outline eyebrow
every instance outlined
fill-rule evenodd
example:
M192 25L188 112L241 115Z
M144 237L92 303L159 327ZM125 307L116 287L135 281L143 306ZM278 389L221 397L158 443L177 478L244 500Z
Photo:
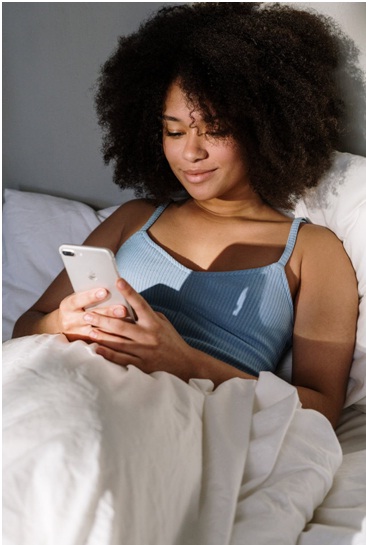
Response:
M181 120L173 116L171 116L163 114L162 117L163 119L167 121L180 122Z

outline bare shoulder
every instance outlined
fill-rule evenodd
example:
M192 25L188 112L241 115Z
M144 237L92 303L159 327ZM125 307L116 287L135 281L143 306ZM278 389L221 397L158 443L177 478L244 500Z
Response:
M356 275L350 259L344 248L340 239L330 230L321 226L310 224L304 224L300 230L298 241L299 242L301 278L300 287L300 292L308 293L315 296L319 302L323 297L337 299L340 301L348 300L348 303L357 304L357 284Z
M343 257L349 261L349 259L345 251L341 240L328 228L314 224L306 223L301 226L298 238L298 244L302 259L307 260L316 257L316 256L322 260L331 258L331 261Z
M339 241L338 237L329 228L319 225L311 223L303 223L300 230L303 238L310 239L318 238L321 239L329 239L327 240L334 239Z
M105 246L116 252L121 244L130 237L130 236L144 225L156 208L150 201L143 199L136 199L127 202L118 207L88 238L85 242L87 244Z
M123 204L113 213L114 219L118 218L118 220L128 224L134 223L138 223L147 219L154 211L156 207L152 203L152 202L146 199L134 199Z
M156 207L150 200L141 198L142 199L133 199L126 202L121 205L116 211L123 211L124 214L130 214L130 213L134 214L139 213L143 211L150 211L148 212L154 211Z
M152 202L146 199L135 199L121 205L116 212L117 218L122 228L121 230L121 234L120 245L135 232L143 226L154 212L156 207Z

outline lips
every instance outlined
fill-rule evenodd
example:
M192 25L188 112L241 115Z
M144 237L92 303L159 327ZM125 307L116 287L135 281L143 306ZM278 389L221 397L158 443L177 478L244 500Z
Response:
M187 180L191 183L199 183L207 180L213 175L216 170L216 168L208 170L196 170L192 169L184 171L183 170L183 174Z

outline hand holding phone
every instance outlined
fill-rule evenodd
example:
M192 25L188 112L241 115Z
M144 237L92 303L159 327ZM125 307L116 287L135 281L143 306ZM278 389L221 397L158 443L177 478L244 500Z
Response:
M135 322L135 315L133 310L127 301L118 290L116 286L116 281L120 278L113 253L107 248L64 244L60 246L59 251L73 288L75 292L86 291L92 289L104 288L108 290L108 297L102 301L89 306L88 309L94 308L100 306L122 305L127 309L128 315L125 319Z

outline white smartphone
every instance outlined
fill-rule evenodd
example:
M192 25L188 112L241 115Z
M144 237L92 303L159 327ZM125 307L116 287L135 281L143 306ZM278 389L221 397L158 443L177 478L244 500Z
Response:
M74 291L78 292L96 288L104 288L108 290L109 294L107 298L86 308L93 308L98 306L121 305L127 308L128 315L125 319L135 322L135 315L133 310L127 301L118 290L116 286L116 281L120 276L116 264L113 252L107 248L87 246L81 246L69 244L64 244L59 247L59 251Z

